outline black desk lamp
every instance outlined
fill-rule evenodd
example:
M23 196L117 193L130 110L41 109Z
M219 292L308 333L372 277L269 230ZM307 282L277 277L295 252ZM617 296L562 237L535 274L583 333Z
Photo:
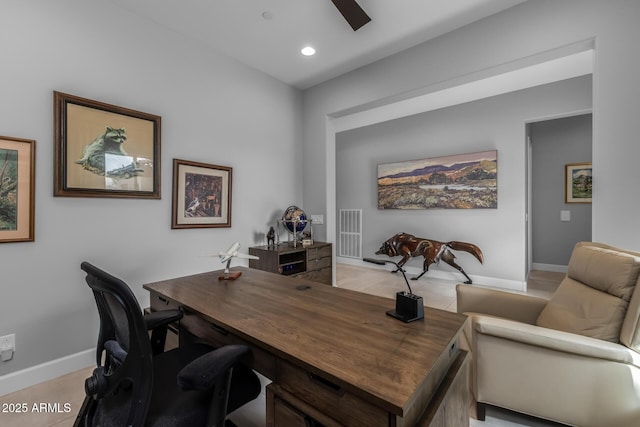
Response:
M423 297L413 294L410 286L404 271L398 264L393 261L368 258L364 258L363 261L371 263L381 265L388 263L395 265L402 274L409 290L409 292L401 291L396 293L396 305L395 310L390 310L386 312L386 314L407 323L424 318L424 312Z

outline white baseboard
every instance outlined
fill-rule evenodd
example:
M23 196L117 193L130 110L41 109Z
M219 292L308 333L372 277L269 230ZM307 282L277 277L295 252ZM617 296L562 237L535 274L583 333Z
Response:
M96 356L95 349L91 349L50 361L45 363L0 376L0 396L14 392L58 377L69 373L95 365L96 361Z
M526 282L522 281L496 278L473 275L469 275L472 280L474 285L483 286L488 286L495 288L518 291L526 291ZM451 272L435 269L429 269L423 277L429 278L434 278L454 281L461 284L465 279L457 272ZM371 268L385 268L385 267L365 262L359 259L340 257L336 257L336 262L346 264ZM404 266L405 270L409 275L417 276L422 272L421 268Z
M532 263L532 270L536 270L553 272L566 273L568 270L568 266L564 265L542 264L544 263Z

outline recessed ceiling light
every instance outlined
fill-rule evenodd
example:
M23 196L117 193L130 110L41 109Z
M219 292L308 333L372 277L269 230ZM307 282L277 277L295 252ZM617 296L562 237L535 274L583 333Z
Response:
M301 51L301 53L305 56L311 56L315 54L316 52L316 51L313 47L309 46L305 46Z
M274 15L273 16L273 12L269 11L264 11L262 14L263 19L266 20L272 20Z

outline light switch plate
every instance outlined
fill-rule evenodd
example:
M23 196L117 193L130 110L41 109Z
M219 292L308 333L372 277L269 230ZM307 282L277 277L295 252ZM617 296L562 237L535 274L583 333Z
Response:
M322 225L324 221L324 216L320 214L314 215L312 213L311 218L311 220L313 224L318 225Z
M561 210L560 215L560 220L566 222L571 221L571 211L569 210Z

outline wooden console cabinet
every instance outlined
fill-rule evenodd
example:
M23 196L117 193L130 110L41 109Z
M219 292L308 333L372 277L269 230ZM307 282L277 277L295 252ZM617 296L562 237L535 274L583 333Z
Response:
M250 260L248 267L289 276L299 277L328 285L332 285L332 247L331 243L321 242L316 242L311 245L304 247L299 243L295 248L289 243L283 243L273 246L257 246L249 248L249 255L259 256L259 260Z

